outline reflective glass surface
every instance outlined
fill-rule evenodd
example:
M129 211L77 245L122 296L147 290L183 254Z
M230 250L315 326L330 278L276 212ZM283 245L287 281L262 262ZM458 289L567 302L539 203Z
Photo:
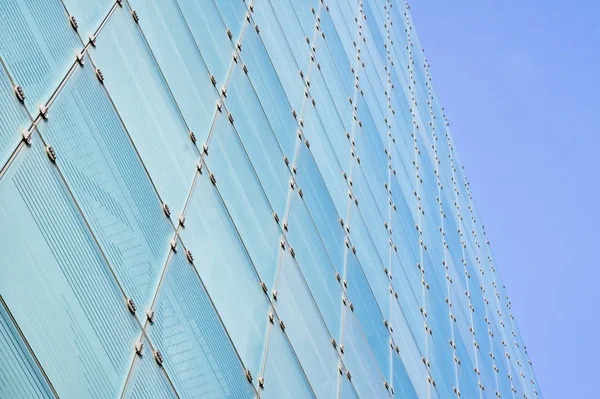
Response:
M458 155L406 2L387 0L5 0L0 4L0 398L422 398L537 398L541 394Z

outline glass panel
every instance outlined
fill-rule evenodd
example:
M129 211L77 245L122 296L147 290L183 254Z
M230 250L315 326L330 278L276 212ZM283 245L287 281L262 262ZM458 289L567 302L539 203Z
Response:
M253 18L260 31L259 37L261 38L270 59L273 64L293 110L294 109L298 113L302 110L303 94L305 85L299 74L298 66L288 43L284 40L285 36L283 29L277 21L277 16L268 0L258 0L254 6ZM306 44L306 59L309 60L309 48ZM306 74L307 70L302 72Z
M352 381L359 396L367 398L371 397L384 398L391 396L384 386L384 380L361 330L358 322L349 307L345 307L343 337L342 342L345 348L343 359L346 366L351 373Z
M243 368L231 342L195 269L188 261L182 249L172 254L162 287L156 300L154 320L148 328L148 335L152 342L164 357L164 366L177 391L182 397L189 398L201 396L245 398L253 397L255 393L245 376ZM204 267L203 263L196 262L195 266L200 268Z
M388 200L387 194L384 190L385 197L378 199L374 197L360 164L354 162L352 173L352 191L358 203L358 208L363 218L369 221L366 225L367 229L367 234L369 234L381 260L387 260L389 252L389 243L390 237L387 228L389 225L384 221L384 217L376 203L377 200L386 204ZM387 220L388 209L386 209L385 217Z
M97 47L91 49L91 55L105 76L104 83L129 134L161 196L175 213L181 212L188 194L199 153L190 139L187 127L155 61L153 55L137 25L126 8L117 8L97 38Z
M84 42L88 41L89 36L95 33L104 19L108 14L115 2L114 0L62 0L63 3L69 14L75 16L78 24L77 31Z
M69 19L60 0L23 0L19 1L0 1L0 13L2 20L0 27L0 57L6 66L15 83L21 86L25 93L25 104L32 114L38 114L39 106L47 101L75 61L75 54L83 47L75 31L71 26Z
M218 8L227 28L232 32L232 40L235 41L239 40L245 21L245 15L247 11L245 1L243 0L216 0L215 2Z
M386 315L390 312L389 281L384 269L386 267L380 258L371 238L367 227L356 205L352 202L350 205L350 236L352 243L356 249L356 255L363 269L363 271L381 310L382 314Z
M226 108L234 116L234 125L257 175L274 211L283 218L287 202L290 173L285 164L281 150L265 116L250 82L241 65L237 64L232 73L228 88L228 96L225 102ZM289 162L294 158L288 158Z
M312 106L308 106L305 111L304 120L304 134L309 143L312 155L321 173L333 200L339 215L347 215L347 198L348 186L344 179L344 173L349 176L349 165L343 168L335 155L335 151L325 132L322 124L318 115Z
M360 399L350 379L348 379L346 374L342 373L340 376L340 392L339 399Z
M165 374L155 361L150 344L147 339L143 339L144 351L142 356L136 356L129 380L122 397L125 399L130 399L157 398L174 399L178 398Z
M172 226L166 218L156 193L105 91L96 78L92 67L87 65L75 71L52 107L52 118L38 125L41 134L58 154L57 162L68 185L108 260L128 296L133 298L137 305L137 315L143 320L153 298L168 255L168 244L174 233Z
M331 337L318 310L313 297L297 265L289 252L285 251L282 256L282 260L277 284L278 298L275 304L277 313L285 322L287 335L317 396L321 398L335 397L337 390L337 366L339 358L331 342ZM337 342L340 337L335 337Z
M194 132L199 146L206 142L216 110L216 103L220 97L211 82L206 66L195 41L177 4L177 0L131 0L132 6L138 14L140 19L139 23L160 69L190 130Z
M185 19L188 27L194 37L195 41L203 56L209 71L215 78L217 83L217 87L222 87L225 83L231 66L233 62L232 58L232 54L234 50L233 43L229 38L227 34L227 29L215 1L207 0L176 0Z
M12 321L3 302L0 298L0 358L3 360L0 363L0 397L7 398L21 399L40 398L55 398L48 384L26 345Z
M316 104L315 108L316 112L309 110L310 104L305 107L304 123L308 126L310 117L317 119L322 123L322 129L305 129L305 133L310 142L318 140L328 140L334 150L339 163L343 168L347 168L350 164L351 160L351 146L350 141L346 136L346 131L321 73L317 68L311 75L311 96L313 96ZM317 133L324 133L324 137L316 136ZM352 118L347 118L349 123ZM317 123L316 121L311 124Z
M21 133L23 129L28 128L32 122L25 108L20 104L15 95L14 90L14 84L8 74L3 64L0 61L0 169L4 166L22 139Z
M271 24L278 24L283 32L283 36L277 38L279 42L283 42L287 41L289 47L294 56L297 67L308 77L310 57L311 49L308 42L312 40L313 34L305 35L292 5L292 1L288 0L278 0L276 1L270 1L271 6L276 16L275 20L271 20ZM310 39L307 41L306 38Z
M341 275L343 274L343 268L345 252L345 231L339 221L339 216L319 170L308 147L302 145L300 147L296 163L297 167L296 181L299 187L303 190L304 200L320 235L333 264L337 272Z
M194 253L195 264L200 265L198 272L240 356L245 367L258 377L264 350L270 304L268 298L262 290L256 270L249 258L226 209L207 172L198 175L186 214L186 224L181 233L183 244ZM216 186L221 184L217 179Z
M285 91L262 42L261 38L255 29L247 29L244 35L244 50L241 56L247 67L250 80L255 91L263 111L267 116L270 126L276 137L282 152L289 160L293 160L295 153L298 126L292 114L292 110ZM240 100L251 94L246 91L240 91L238 95ZM235 92L242 89L233 84L229 90ZM256 108L248 108L254 112ZM253 119L257 116L252 114Z
M329 330L332 337L340 337L340 330L342 289L335 276L335 271L302 199L297 193L293 193L291 201L289 219L289 232L287 236L290 245L293 249L301 271L312 293Z
M283 329L280 325L279 319L275 318L274 324L271 328L265 364L264 375L264 388L261 392L260 398L271 398L275 399L286 398L314 398L316 397L300 365Z
M348 249L347 260L347 271L346 278L348 287L347 292L348 298L354 307L354 311L379 367L384 376L390 375L390 335L382 320L389 318L382 315L374 296L355 255Z
M261 279L269 289L274 288L275 276L279 252L281 231L273 216L273 211L246 155L245 149L240 142L234 128L225 115L221 113L216 120L208 156L206 162L209 172L213 173L218 179L218 190L253 262Z
M392 386L394 390L394 397L405 399L417 399L418 397L407 373L406 369L402 360L397 353L393 352L392 355Z
M134 343L141 333L134 317L129 313L122 293L88 231L61 178L47 156L39 138L35 137L31 147L23 148L0 182L0 248L0 293L60 397L88 397L92 390L100 397L115 397L122 391L123 379L131 365L134 353Z

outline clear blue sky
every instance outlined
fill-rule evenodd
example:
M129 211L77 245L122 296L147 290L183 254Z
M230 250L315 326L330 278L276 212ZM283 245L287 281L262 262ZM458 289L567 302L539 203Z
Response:
M418 35L425 50L440 100L445 107L460 157L463 163L501 274L512 302L513 308L545 399L600 398L600 358L598 320L600 316L600 197L600 26L600 1L516 0L409 0Z

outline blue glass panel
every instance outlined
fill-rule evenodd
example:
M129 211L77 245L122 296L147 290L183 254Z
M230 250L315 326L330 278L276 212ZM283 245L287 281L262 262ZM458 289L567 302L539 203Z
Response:
M237 64L233 69L228 88L228 96L225 102L226 108L234 116L234 125L257 175L265 191L273 210L281 216L285 214L290 173L286 166L281 150L266 118L250 82L241 65ZM289 163L294 158L288 158Z
M303 191L305 202L336 271L341 275L343 274L343 268L345 252L345 232L343 227L339 221L339 216L319 170L308 147L302 145L299 150L296 163L297 167L297 173L295 177L297 184Z
M189 136L187 127L155 61L154 57L141 32L128 10L124 7L116 9L97 39L97 47L92 49L91 55L105 76L104 83L131 138L157 188L160 195L175 214L182 211L191 183L199 154Z
M283 253L277 285L278 299L275 304L277 313L285 322L287 335L312 386L317 397L334 397L337 391L337 366L339 359L331 342L331 338L309 289L297 265L287 250ZM340 337L335 337L336 343Z
M350 204L350 235L351 241L356 249L356 255L362 267L367 280L378 303L383 315L389 314L390 309L389 300L389 280L385 272L385 265L379 256L364 220L363 220L358 207L352 201Z
M405 399L417 399L418 397L414 389L401 358L397 353L393 352L392 355L392 374L393 378L390 385L394 388L394 397Z
M347 198L348 186L344 179L344 173L349 176L349 165L344 167L340 163L335 154L334 149L325 132L321 121L312 105L308 105L304 117L305 121L304 126L304 134L310 145L310 150L317 165L321 173L333 200L339 215L347 215Z
M262 281L270 288L274 287L276 269L278 260L281 231L273 216L273 211L268 201L250 162L233 126L222 112L217 117L206 163L209 171L215 175L219 181L218 190L253 262Z
M53 398L54 396L48 384L26 345L13 323L3 303L0 298L0 357L2 361L0 364L0 397L7 398L21 399L38 398Z
M0 13L3 17L0 26L0 55L15 83L21 86L26 94L25 103L32 114L38 114L38 107L47 101L70 68L76 61L75 55L83 47L75 31L71 26L68 16L60 0L15 0L0 2Z
M360 399L351 381L345 374L340 374L340 390L339 399Z
M21 133L23 129L28 128L31 123L30 118L25 108L20 104L15 95L14 90L14 84L9 77L3 63L0 66L0 169L4 166L22 139Z
M348 298L354 306L354 311L367 341L371 349L381 371L384 376L390 375L390 335L382 320L389 317L383 317L358 261L352 251L348 251L347 258L347 271L346 278L348 287L347 292Z
M314 398L316 397L308 381L282 328L281 329L279 319L275 318L274 323L270 332L264 372L264 389L261 390L260 398L271 398L275 399L284 398Z
M335 277L335 271L303 201L298 193L293 193L291 201L289 219L289 231L287 237L290 245L294 250L297 261L330 332L333 337L340 337L340 330L342 290Z
M384 380L361 330L360 325L353 314L347 306L345 310L343 336L342 342L345 348L345 352L343 357L344 363L351 373L353 383L359 396L367 398L369 397L386 398L391 396L384 386Z
M122 397L125 399L168 398L174 399L178 398L165 374L155 360L152 351L152 349L147 339L143 339L144 350L142 355L135 358L130 377Z
M113 397L120 393L134 354L133 344L141 332L133 316L128 312L125 299L101 254L98 250L58 173L46 154L40 139L36 136L31 147L23 149L0 181L0 246L4 249L0 253L0 293L60 397Z
M78 28L77 30L81 38L85 42L87 42L90 36L96 33L102 22L108 15L115 2L114 0L62 0L63 3L69 14L75 17L78 24Z
M186 225L180 234L184 243L194 254L195 264L199 265L198 272L246 368L250 370L254 376L258 376L265 343L268 318L269 301L262 289L255 269L249 258L226 209L207 172L198 175L186 214ZM222 183L216 180L217 187Z
M133 298L138 306L138 315L143 320L152 300L168 255L168 244L174 233L173 227L166 218L154 189L105 91L96 78L92 67L87 65L76 70L52 107L52 118L38 125L40 133L58 154L57 162L90 227L128 296Z
M288 99L293 109L299 114L302 107L304 88L303 78L299 75L299 69L288 42L284 40L285 36L283 29L277 21L277 17L271 5L268 0L259 0L254 6L253 18L260 31L259 35L279 77ZM306 45L306 59L309 60L309 55L310 51L308 45ZM307 70L302 72L306 74Z
M297 16L290 0L284 0L270 1L272 9L276 16L276 20L271 23L280 25L283 36L278 38L279 41L287 41L287 42L296 62L297 68L302 71L308 76L311 50L309 43L313 37L313 33L306 35L303 31Z
M205 0L176 0L179 6L190 31L194 37L196 44L199 48L208 67L209 72L214 75L217 83L217 87L221 87L224 85L233 61L232 56L234 49L233 44L227 34L227 29L215 1Z
M178 250L171 257L163 283L156 301L154 320L148 328L148 334L151 341L162 354L164 359L164 366L181 398L191 398L200 396L240 398L251 398L256 394L245 376L243 368L230 340L194 267L188 261L182 250ZM197 262L196 267L203 267L202 263Z
M245 21L245 15L247 11L245 1L243 0L215 0L215 2L226 26L232 33L232 40L237 41L241 36L242 29Z
M194 133L199 144L205 143L216 111L216 103L219 97L217 92L213 85L197 45L187 26L176 0L131 0L132 5L140 17L139 24L166 81L188 126Z
M290 105L284 89L259 35L255 29L247 29L244 35L244 50L241 56L248 69L248 75L263 110L276 137L282 152L290 161L294 158L297 139L298 126L292 114ZM230 90L235 92L237 89L234 85Z
M311 93L316 103L316 108L317 113L309 112L308 105L305 108L304 121L307 125L309 117L318 118L324 128L315 132L305 128L305 132L310 141L319 140L329 140L340 164L343 168L347 168L351 161L351 144L345 133L346 133L342 120L336 108L324 79L320 71L317 69L311 73ZM309 133L315 134L316 132L325 133L325 137L316 137L314 140L309 137ZM347 122L351 122L351 118L344 114Z

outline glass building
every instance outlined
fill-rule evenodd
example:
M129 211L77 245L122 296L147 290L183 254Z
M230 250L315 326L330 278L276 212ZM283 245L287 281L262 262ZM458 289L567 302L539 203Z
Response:
M460 162L406 3L396 0L0 0L0 398L311 398L535 398L541 395Z

